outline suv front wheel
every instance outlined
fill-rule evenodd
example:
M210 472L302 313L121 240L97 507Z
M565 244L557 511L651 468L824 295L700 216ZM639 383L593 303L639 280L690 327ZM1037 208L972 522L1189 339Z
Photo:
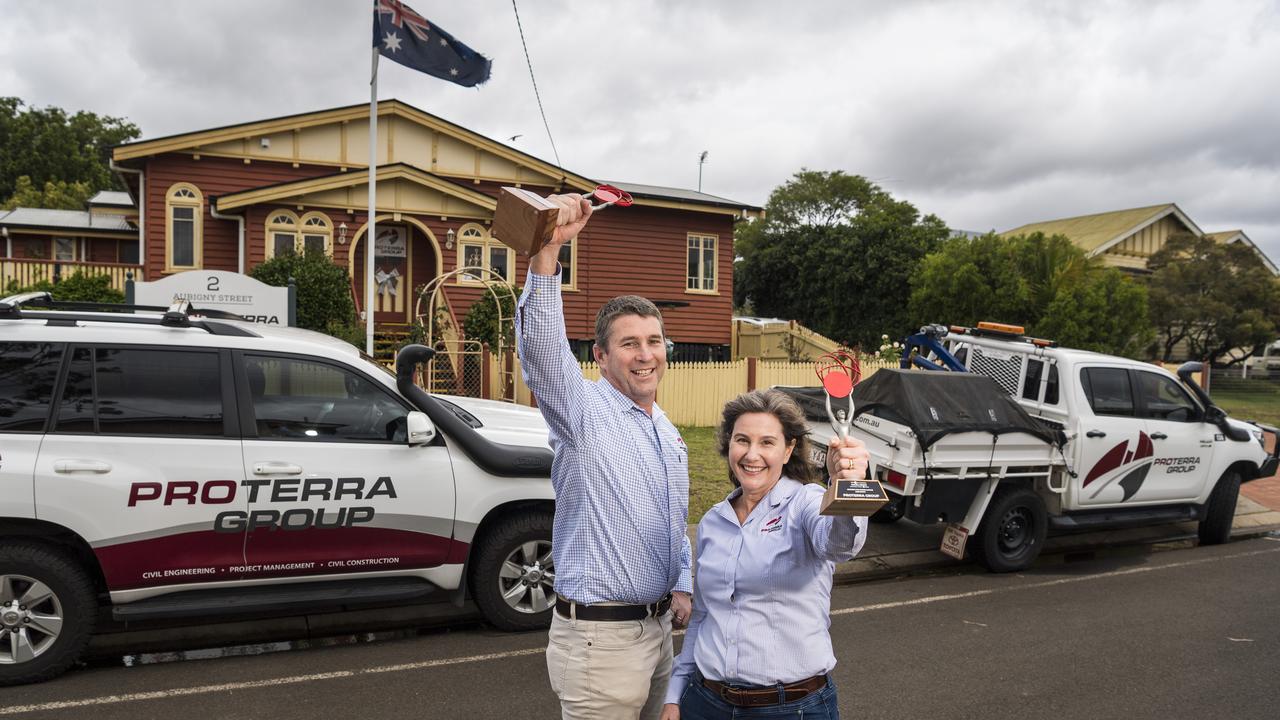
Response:
M554 588L555 570L551 552L553 513L546 511L535 511L508 517L491 529L479 540L470 572L470 588L472 596L487 621L501 629L511 631L543 629L549 626L555 600Z
M88 643L96 618L97 609L93 587L86 573L72 560L56 550L39 544L4 541L0 550L0 686L38 682L50 679L62 673L76 661Z

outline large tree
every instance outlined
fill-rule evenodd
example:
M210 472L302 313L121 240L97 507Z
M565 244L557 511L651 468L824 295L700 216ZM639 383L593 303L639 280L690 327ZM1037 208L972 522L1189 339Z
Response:
M953 238L925 259L913 280L910 308L916 322L970 325L986 320L1022 325L1032 334L1052 338L1066 346L1128 356L1139 356L1153 335L1147 320L1147 294L1142 284L1087 257L1064 236L1039 233L1005 238L992 233L972 238Z
M1280 313L1280 285L1252 248L1243 243L1224 245L1209 238L1184 233L1171 236L1162 249L1151 256L1147 266L1152 272L1148 279L1151 321L1159 331L1159 351L1163 360L1170 360L1176 347L1185 340L1191 356L1229 365L1243 361L1278 335L1275 319Z
M735 269L735 301L758 314L794 319L821 333L848 344L871 349L878 347L882 333L904 334L911 327L907 313L908 281L920 261L949 234L943 222L933 215L922 216L913 205L896 199L867 179L837 171L802 170L770 195L764 220L745 224L735 232L735 248L741 259Z
M109 168L110 153L113 146L138 137L140 132L138 127L125 119L103 116L84 111L69 113L57 107L36 108L26 106L18 97L0 97L0 200L9 200L17 190L19 178L25 176L34 188L45 188L48 182L83 183L93 192L105 189L124 189Z

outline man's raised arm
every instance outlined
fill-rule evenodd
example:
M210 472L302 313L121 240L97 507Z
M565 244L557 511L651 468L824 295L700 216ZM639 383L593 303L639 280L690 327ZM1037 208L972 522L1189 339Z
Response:
M560 246L578 236L591 214L590 202L578 195L553 195L547 198L561 207L552 239L530 260L528 279L516 314L516 328L521 366L525 381L536 397L539 407L553 434L559 441L572 442L581 416L582 372L568 345L560 291L561 282L558 258Z

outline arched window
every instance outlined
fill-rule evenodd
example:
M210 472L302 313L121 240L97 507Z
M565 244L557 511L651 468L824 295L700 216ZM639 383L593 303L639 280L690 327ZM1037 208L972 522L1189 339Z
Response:
M490 270L509 282L514 282L514 253L510 248L490 236L486 229L476 223L470 223L463 226L458 233L458 268L482 268ZM457 276L459 284L473 284L494 279L493 274L481 272L464 272Z
M332 224L330 220L325 214L318 212L310 212L302 217L301 237L298 249L302 252L322 252L331 257L333 253L333 239Z
M173 271L193 269L201 267L202 252L203 198L199 189L188 183L177 183L170 187L166 195L166 271Z
M269 259L277 255L287 253L323 252L332 257L332 222L323 212L310 212L300 218L289 210L277 210L270 213L265 227L266 247L266 258Z
M277 210L269 213L265 228L265 236L266 240L265 253L266 259L270 259L278 255L297 252L299 221L296 215L290 211L284 210Z

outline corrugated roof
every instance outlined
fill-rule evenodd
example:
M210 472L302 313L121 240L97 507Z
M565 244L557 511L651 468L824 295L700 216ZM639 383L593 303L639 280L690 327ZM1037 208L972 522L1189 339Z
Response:
M663 198L725 207L742 208L755 211L763 208L745 203L722 197L687 189L623 182L612 181L611 184L636 196L652 198Z
M1087 252L1091 252L1144 224L1175 210L1176 206L1171 203L1115 211L1028 224L1001 233L1002 236L1020 235L1041 232L1047 235L1059 234L1067 236L1079 247Z
M1266 266L1274 275L1280 275L1280 268L1251 240L1243 230L1235 229L1226 231L1219 231L1205 234L1206 237L1220 243L1242 242L1251 247Z
M129 193L120 191L104 191L99 192L90 198L88 202L90 206L99 205L103 205L123 207L133 207L134 205Z
M98 214L94 215L86 211L56 210L39 208L18 208L0 219L0 224L13 227L19 226L45 228L89 230L111 232L136 232L136 228L119 215Z

